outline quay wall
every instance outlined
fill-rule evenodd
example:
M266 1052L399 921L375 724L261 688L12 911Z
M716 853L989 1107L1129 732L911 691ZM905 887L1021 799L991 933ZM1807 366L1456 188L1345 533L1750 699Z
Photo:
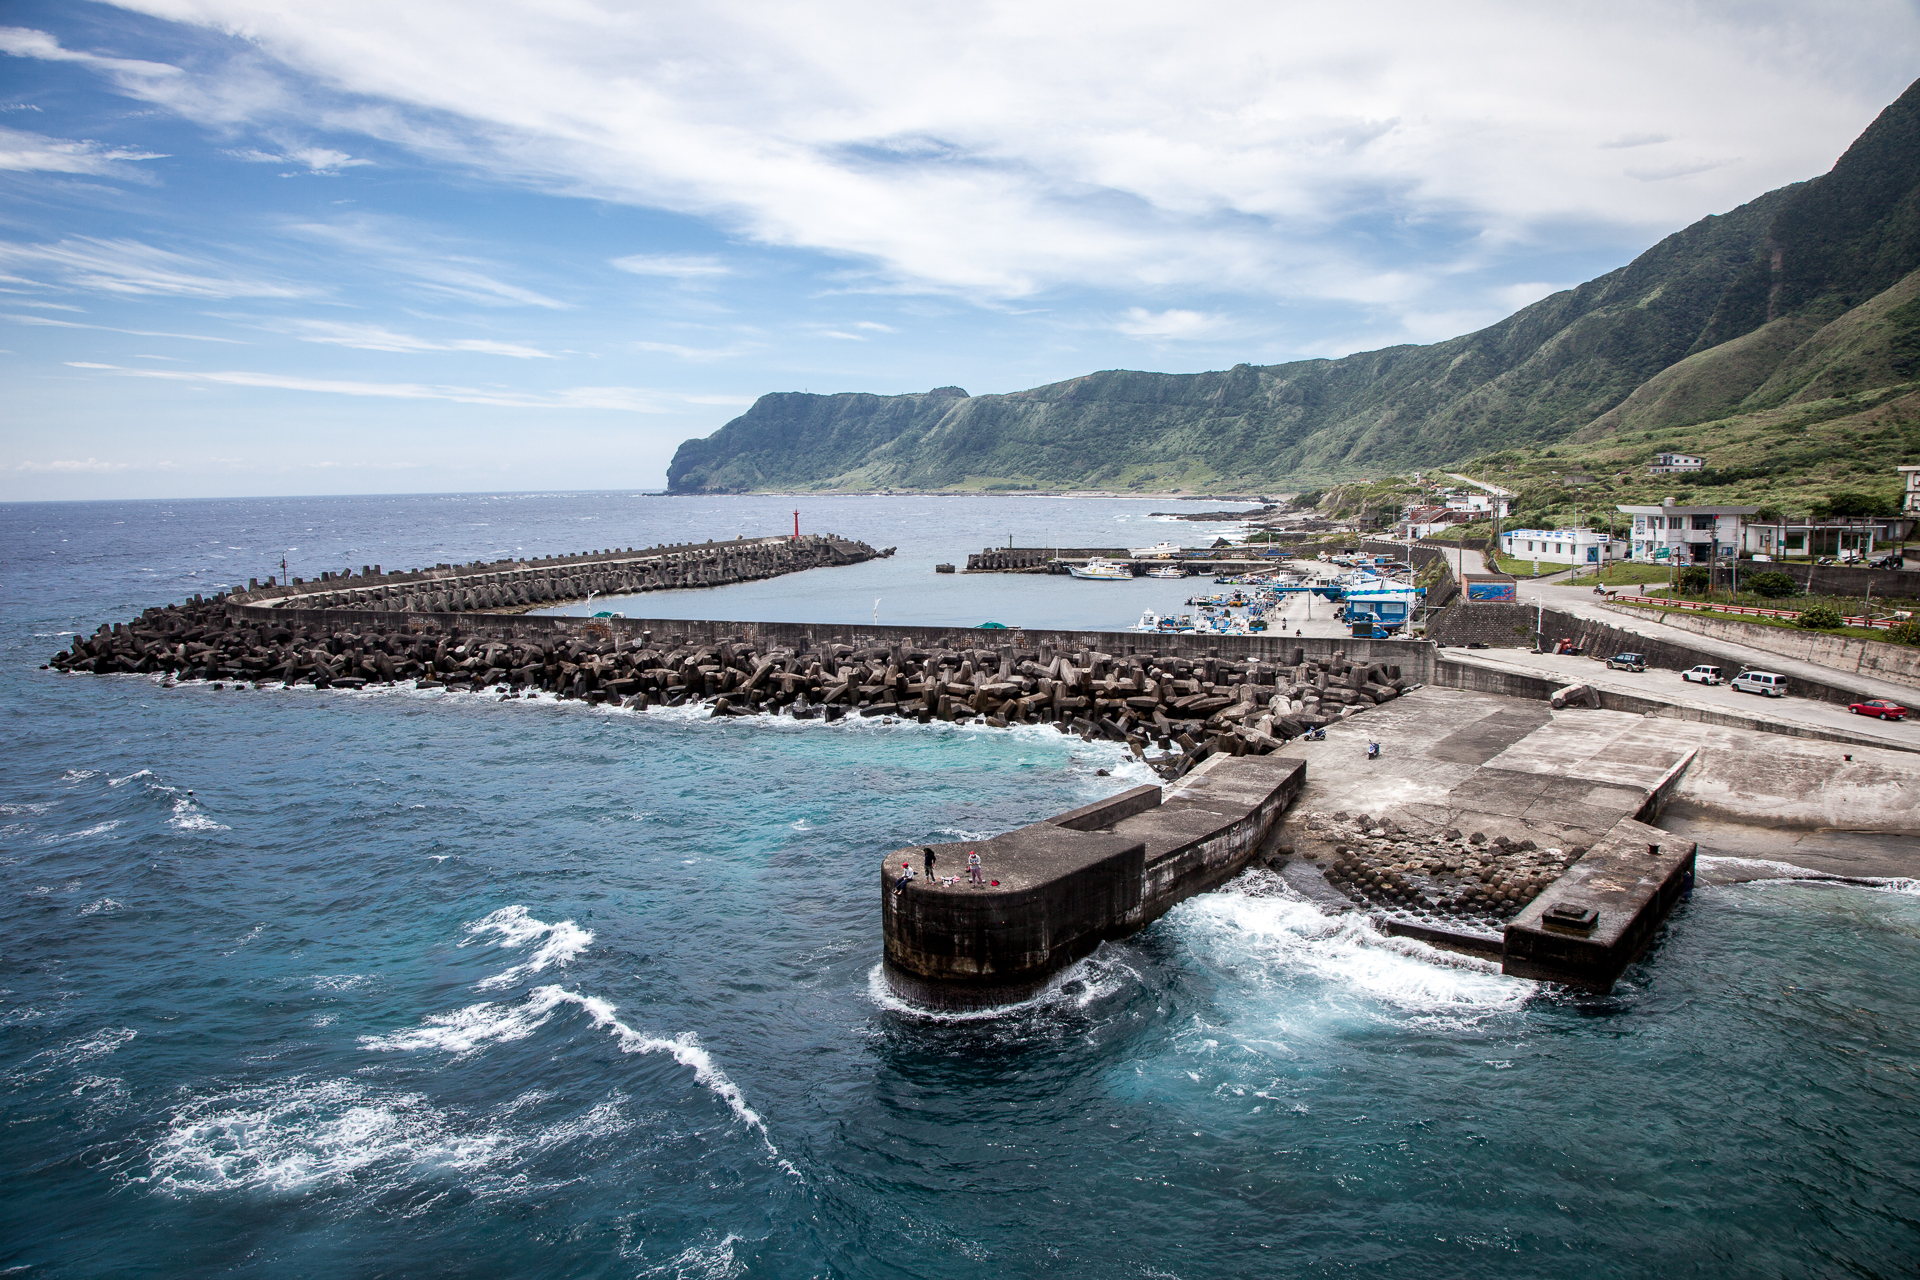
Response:
M987 840L899 849L881 859L881 908L886 978L893 989L914 1002L940 1008L978 1008L1025 999L1101 942L1133 933L1186 899L1226 881L1267 848L1288 806L1304 785L1307 765L1299 758L1214 756L1172 788L1145 787ZM980 853L989 883L948 885L938 879L899 885L902 864L918 870L930 846L942 867L962 870L970 853Z

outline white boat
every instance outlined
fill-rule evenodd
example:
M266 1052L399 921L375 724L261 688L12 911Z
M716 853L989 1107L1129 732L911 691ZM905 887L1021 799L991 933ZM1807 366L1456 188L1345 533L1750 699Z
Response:
M1069 565L1069 573L1075 578L1098 580L1131 580L1133 576L1130 565L1107 560L1101 557L1091 557L1084 566Z
M1166 559L1178 554L1184 549L1178 545L1170 541L1164 541L1153 546L1141 548L1130 548L1129 554L1136 559L1149 558Z
M1175 580L1182 579L1187 576L1183 568L1175 565L1161 565L1149 570L1145 576L1156 579L1168 579Z

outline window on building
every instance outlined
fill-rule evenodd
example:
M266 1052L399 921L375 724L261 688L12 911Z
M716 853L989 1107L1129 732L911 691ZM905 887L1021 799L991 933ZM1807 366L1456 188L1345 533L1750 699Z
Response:
M1692 515L1691 520L1691 526L1693 530L1702 530L1711 531L1714 527L1714 518L1709 515Z
M1636 532L1643 532L1647 527L1648 518L1644 515L1636 515L1634 518L1634 527Z
M1785 547L1790 550L1802 550L1805 545L1805 534L1798 533L1786 534L1784 540Z

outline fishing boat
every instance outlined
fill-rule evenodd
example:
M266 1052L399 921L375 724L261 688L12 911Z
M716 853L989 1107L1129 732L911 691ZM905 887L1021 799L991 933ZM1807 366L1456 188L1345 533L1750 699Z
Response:
M1184 568L1176 565L1160 565L1149 570L1145 576L1156 579L1176 580L1184 578L1186 574Z
M1194 629L1194 621L1192 615L1161 615L1151 611L1145 611L1134 630L1149 633L1191 633Z
M1090 557L1085 566L1069 565L1069 573L1076 578L1108 581L1131 580L1133 576L1130 565L1097 557Z
M1131 548L1128 554L1137 559L1153 558L1158 559L1166 559L1178 554L1184 549L1171 541L1164 541L1153 546L1141 548Z

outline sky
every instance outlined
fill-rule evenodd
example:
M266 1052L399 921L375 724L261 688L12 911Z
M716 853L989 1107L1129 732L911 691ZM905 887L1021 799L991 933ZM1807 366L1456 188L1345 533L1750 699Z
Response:
M1619 265L1687 223L1826 170L1920 67L1920 12L1913 3L1242 3L794 3L433 0L9 0L0 19L0 500L662 487L672 453L774 391L1013 391L1112 367L1186 372L1327 356L1463 334Z

